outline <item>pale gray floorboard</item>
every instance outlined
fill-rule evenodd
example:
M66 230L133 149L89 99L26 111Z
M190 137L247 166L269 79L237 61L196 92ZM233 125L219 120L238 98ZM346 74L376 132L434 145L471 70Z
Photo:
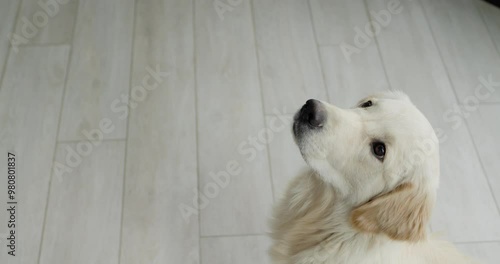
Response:
M343 43L347 44L354 45L354 39L357 33L355 28L363 29L369 23L365 6L362 0L352 0L348 1L340 0L311 0L311 5L314 23L317 35L318 45L339 45Z
M17 22L15 34L24 39L19 43L24 44L70 44L77 12L78 0L46 0L38 1L32 0L22 1L22 7ZM84 2L88 0L81 0Z
M421 5L416 1L401 1L404 10L399 14L392 16L391 24L377 37L389 81L393 89L400 89L408 93L415 104L421 109L437 130L446 135L447 139L441 138L441 186L438 192L437 207L434 211L432 226L433 231L442 231L454 241L480 241L496 239L500 238L500 219L485 176L482 170L470 136L465 126L461 126L455 129L449 118L443 115L456 105L456 99L436 46L434 42ZM369 9L381 10L387 7L388 1L380 0L376 1L367 1Z
M52 177L41 255L39 263L44 264L62 263L81 264L93 263L98 264L118 264L121 217L125 146L125 142L121 141L105 142L98 146L89 148L89 154L83 158L80 165L72 168L71 172L59 176L55 171ZM83 143L75 143L67 144L63 143L58 145L56 153L55 162L64 164L73 151L78 150Z
M389 88L375 40L374 38L361 38L357 37L359 29L364 32L366 27L371 31L367 10L362 0L348 1L338 1L312 0L311 4L318 41L320 45L321 60L330 101L341 107L352 107L362 98L376 92L380 92ZM356 46L356 42L362 46Z
M474 91L477 86L481 76L487 76L491 74L495 80L500 80L500 54L498 54L496 48L489 35L488 31L474 2L470 0L421 0L424 6L437 44L451 80L453 86L460 102L467 102L469 96L474 95ZM500 102L500 93L494 93L489 97L483 101L496 102Z
M211 0L196 1L196 36L198 119L200 187L200 192L209 196L201 211L201 234L205 236L212 235L223 235L264 233L267 229L267 221L273 199L268 160L265 142L265 126L259 81L250 5L248 1L244 1L229 12L225 12L223 20L219 18ZM225 170L233 173L229 183L223 183L214 188L216 181L211 174L224 174Z
M457 247L463 252L467 254L471 257L479 261L483 264L498 264L500 260L500 242L484 242L480 243L470 243L458 244Z
M446 136L441 141L440 147L441 165L441 179L438 191L437 202L432 221L432 228L434 232L442 233L453 241L460 242L497 240L500 236L500 216L489 186L465 124L455 130L451 129L445 131Z
M439 126L442 122L442 116L443 110L456 103L453 91L448 79L446 71L434 42L422 9L417 1L402 1L402 12L392 16L392 20L377 37L382 58L391 88L395 90L401 90L409 94L411 98L429 119L434 126ZM385 10L389 0L367 1L369 10Z
M299 0L290 1L286 0L259 0L253 2L257 47L265 110L267 114L272 114L273 109L286 110L286 113L293 113L308 99L313 98L321 100L327 99L316 43L307 1Z
M382 63L381 63L376 44L372 44L360 53L351 55L348 62L339 46L324 46L320 48L323 68L330 98L330 102L340 107L347 108L355 106L358 101L369 95L389 89Z
M293 121L293 116L291 115L278 116L272 115L268 115L266 118L267 127L273 132L270 138L269 148L271 167L271 173L273 181L274 191L274 196L277 201L284 193L288 184L294 177L298 176L302 169L306 169L307 165L303 159L297 146L294 141L291 129Z
M206 264L236 264L234 263L243 264L271 264L270 258L268 255L268 250L272 244L269 237L263 235L261 236L250 236L202 238L201 243L203 263Z
M134 12L134 0L111 0L107 1L89 0L87 1L80 1L78 19L75 28L70 67L58 140L64 141L97 138L85 135L100 128L102 120L107 119L111 120L114 128L110 130L101 129L104 139L124 139L126 132L126 119L122 109L125 104L129 89L129 80Z
M490 184L498 205L500 205L500 179L499 175L500 169L500 148L499 150L500 142L498 136L500 133L500 124L499 120L500 116L500 105L482 105L476 110L469 112L471 114L469 118L467 118L467 123L471 132L485 171L489 179Z
M481 13L489 31L491 37L495 43L498 51L500 51L500 8L494 6L488 3L481 0L475 0L476 4L480 10ZM486 38L484 41L488 41Z
M192 2L183 0L167 1L137 1L132 78L132 92L140 86L148 89L145 101L138 101L136 108L131 110L129 121L124 203L121 256L121 264L154 263L183 263L190 264L199 263L199 233L198 210L196 206L197 178L195 91L193 56L193 31ZM156 78L151 78L150 69L162 71Z
M1 81L3 71L9 49L11 34L15 23L15 19L20 3L19 1L0 1L0 62L0 79Z
M0 168L3 172L7 172L7 152L14 152L16 156L17 178L17 191L16 196L18 200L16 234L17 242L16 257L9 256L3 241L0 252L0 263L36 263L38 258L45 211L59 116L60 107L62 99L69 49L68 45L54 47L21 47L18 54L10 53L4 79L0 89L0 122L2 129L0 135L0 151L5 158L0 164ZM4 182L2 179L0 201L4 206L7 202L6 185L6 173ZM0 234L6 234L8 225L3 223L0 227ZM6 210L0 210L0 219L7 219Z

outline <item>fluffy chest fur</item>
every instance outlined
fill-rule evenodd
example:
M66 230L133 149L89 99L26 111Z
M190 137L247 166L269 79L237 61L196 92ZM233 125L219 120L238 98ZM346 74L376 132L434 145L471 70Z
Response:
M358 232L350 222L350 205L337 200L333 187L323 181L312 172L305 172L290 184L287 192L276 208L272 226L272 237L275 242L271 249L272 263L283 264L395 264L451 263L456 264L473 262L460 254L450 243L436 239L430 238L417 243L394 240L385 235Z

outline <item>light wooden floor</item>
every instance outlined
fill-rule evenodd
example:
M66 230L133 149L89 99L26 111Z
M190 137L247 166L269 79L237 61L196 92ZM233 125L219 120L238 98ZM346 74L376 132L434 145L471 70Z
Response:
M289 126L291 115L309 98L324 99L346 108L368 93L385 89L404 90L447 138L441 143L442 173L438 201L431 227L432 231L443 233L463 250L487 263L500 263L500 89L485 97L475 91L484 80L500 81L500 10L476 0L401 0L401 12L392 15L387 26L348 62L340 51L345 42L353 45L357 27L362 29L394 0L110 0L74 0L44 9L34 0L1 0L0 8L0 152L4 160L0 161L0 233L0 263L84 264L105 263L137 264L162 263L244 264L269 263L266 252L269 246L267 221L273 202L283 191L286 184L304 165L291 137ZM18 178L17 257L7 256L6 171L8 150L16 153ZM461 119L455 111L457 104L466 109ZM199 197L200 207L194 205Z

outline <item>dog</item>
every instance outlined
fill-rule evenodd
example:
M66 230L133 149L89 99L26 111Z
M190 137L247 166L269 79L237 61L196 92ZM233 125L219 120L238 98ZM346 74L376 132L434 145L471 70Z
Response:
M352 109L343 109L321 101L310 99L295 115L292 129L295 141L309 169L292 180L281 200L274 209L271 227L272 246L270 252L272 262L278 264L447 264L478 263L461 253L450 243L428 234L427 230L439 182L439 142L431 125L425 117L412 103L407 95L398 91L389 91L364 98Z

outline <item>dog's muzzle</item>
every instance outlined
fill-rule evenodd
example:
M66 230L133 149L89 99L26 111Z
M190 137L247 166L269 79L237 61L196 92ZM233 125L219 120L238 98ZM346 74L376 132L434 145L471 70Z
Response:
M299 122L302 124L307 124L310 128L315 129L323 127L325 123L327 117L326 110L324 106L320 101L313 99L309 99L306 103L300 110L297 114L295 118L295 122Z
M322 102L314 99L309 99L306 103L296 114L294 118L293 131L295 136L299 137L305 132L311 130L316 130L321 128L325 125L327 118L327 112L325 107Z

